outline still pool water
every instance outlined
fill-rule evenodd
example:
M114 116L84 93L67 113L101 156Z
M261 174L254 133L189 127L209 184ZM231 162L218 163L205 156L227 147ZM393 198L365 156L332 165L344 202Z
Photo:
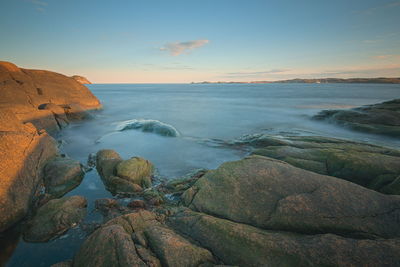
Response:
M246 151L232 149L219 145L224 141L230 141L243 135L261 132L282 135L321 135L373 143L400 149L400 140L355 132L322 122L309 120L311 116L323 109L347 108L389 100L400 97L400 85L370 84L94 84L88 86L103 104L104 109L95 113L92 120L71 125L60 133L58 139L63 141L62 152L73 158L85 163L89 154L104 148L114 149L124 157L141 156L153 162L160 176L166 179L173 179L199 168L215 168L224 162L239 159L246 155ZM29 243L23 242L17 230L0 239L0 264L7 261L7 266L49 266L54 263L72 258L85 237L84 231L78 227L69 231L61 237L47 243ZM100 221L102 217L93 210L94 199L112 196L105 189L97 173L94 169L86 175L81 185L67 195L85 195L89 203L87 222ZM126 122L133 120L156 120L177 131L177 137L167 137L154 133L134 129L118 131Z

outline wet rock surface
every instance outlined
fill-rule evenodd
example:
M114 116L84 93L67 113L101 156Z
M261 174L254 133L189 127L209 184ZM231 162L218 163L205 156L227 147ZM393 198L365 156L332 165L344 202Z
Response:
M69 197L65 197L60 199L55 199L51 200L38 209L35 215L28 223L27 228L24 232L24 240L31 242L45 242L62 234L69 229L75 226L85 217L87 202L85 198L80 196L73 196Z
M400 137L400 99L397 99L373 105L364 106L348 110L325 110L312 117L317 120L326 120L329 122L333 122L351 129L375 134L381 134L396 137Z

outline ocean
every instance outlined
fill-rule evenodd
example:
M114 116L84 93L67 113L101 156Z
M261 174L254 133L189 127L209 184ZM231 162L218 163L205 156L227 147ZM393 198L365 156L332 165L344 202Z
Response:
M93 113L93 119L69 125L58 136L62 152L86 165L88 155L104 148L114 149L125 159L134 156L144 157L154 163L160 179L173 179L199 168L212 169L227 161L237 160L247 155L248 151L225 146L223 144L248 134L263 133L278 135L319 135L365 142L396 148L400 148L400 140L392 138L352 131L333 124L312 120L311 117L323 109L341 109L376 103L400 97L400 85L390 84L93 84L88 86L103 104L103 109ZM17 232L9 235L0 245L8 249L0 252L0 257L7 258L7 253L12 254L6 266L47 266L60 261L71 259L85 237L84 231L78 227L71 230L61 237L47 243L29 243L23 242ZM96 171L92 171L87 173L81 185L67 195L83 195L88 199L89 205L86 222L99 221L102 217L94 211L94 200L112 196L106 191ZM169 129L168 136L147 130L146 124Z

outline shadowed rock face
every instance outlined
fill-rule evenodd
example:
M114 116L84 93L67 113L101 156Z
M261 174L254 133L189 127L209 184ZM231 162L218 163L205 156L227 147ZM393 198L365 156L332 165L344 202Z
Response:
M369 133L386 135L396 137L400 137L400 99L393 100L377 104L365 106L348 110L323 110L312 118L319 120L325 120L339 124L354 130L361 131Z
M75 114L80 114L84 111L91 109L97 109L101 107L99 100L84 86L80 84L73 79L60 74L48 71L22 69L11 63L0 61L0 68L0 195L0 233L24 217L37 198L43 182L43 166L58 154L56 142L48 133L53 133L66 126Z
M47 163L44 169L44 182L46 189L46 193L50 194L53 197L57 198L61 197L76 187L80 184L83 178L84 174L81 164L77 161L64 157L57 157L48 163Z
M320 174L330 175L347 180L377 191L388 194L400 194L400 151L384 147L332 138L313 136L298 136L280 137L263 134L255 134L246 136L235 142L234 145L247 145L255 148L253 154L261 155L285 161L296 167L316 172Z
M24 234L24 239L31 242L45 242L57 236L59 236L69 229L77 225L85 216L87 203L86 199L80 196L72 196L70 197L66 197L59 199L55 199L51 200L38 209L37 213L29 223L27 229Z

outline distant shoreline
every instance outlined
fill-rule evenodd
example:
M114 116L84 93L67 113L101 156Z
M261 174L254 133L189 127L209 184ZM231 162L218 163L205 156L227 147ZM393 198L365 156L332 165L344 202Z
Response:
M224 81L212 82L208 81L198 82L193 82L190 84L254 84L277 83L317 83L315 84L324 83L368 83L391 84L400 84L400 78L388 78L381 77L377 78L332 78L310 79L298 79L300 78L286 80L272 81L251 81L247 82L229 81Z

